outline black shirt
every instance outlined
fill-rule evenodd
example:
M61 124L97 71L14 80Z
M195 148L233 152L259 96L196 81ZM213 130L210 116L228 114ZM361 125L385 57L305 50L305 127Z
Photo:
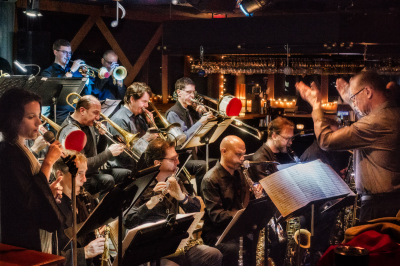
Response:
M223 231L229 223L238 210L246 207L250 198L250 193L249 188L242 173L235 169L233 177L218 161L217 163L204 177L201 187L206 208L206 212L204 217L203 238L206 244L211 245L215 243L216 237L221 235Z

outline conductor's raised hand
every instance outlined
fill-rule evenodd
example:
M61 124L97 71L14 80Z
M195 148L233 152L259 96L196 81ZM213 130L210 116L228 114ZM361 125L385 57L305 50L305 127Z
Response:
M349 91L350 86L349 83L342 78L338 78L336 81L336 88L339 93L341 97L346 103L350 103L350 89Z
M321 107L321 103L322 97L320 92L316 86L309 87L304 83L301 81L302 82L298 82L294 85L299 92L302 98L310 104L313 108L313 110L317 109Z

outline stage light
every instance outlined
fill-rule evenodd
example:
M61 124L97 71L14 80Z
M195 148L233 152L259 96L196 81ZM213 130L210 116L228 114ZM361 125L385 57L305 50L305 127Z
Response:
M239 7L243 13L247 16L251 16L253 12L259 9L260 9L267 4L267 1L265 0L243 0L239 3Z
M24 72L27 72L27 69L24 67L29 66L36 66L38 68L38 72L34 75L37 76L41 71L41 69L39 65L35 64L24 64L20 63L16 60L15 59L14 63L16 66Z
M41 12L40 14L39 4L39 0L27 0L27 6L26 11L23 11L27 16L34 17L42 16Z

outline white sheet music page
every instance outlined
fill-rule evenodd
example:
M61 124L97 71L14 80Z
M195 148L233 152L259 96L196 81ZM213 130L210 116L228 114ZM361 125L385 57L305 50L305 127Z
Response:
M327 199L335 197L348 195L352 192L347 185L333 169L319 160L314 161L302 164L298 164L279 171L261 180L260 183L282 215L284 217L314 201Z

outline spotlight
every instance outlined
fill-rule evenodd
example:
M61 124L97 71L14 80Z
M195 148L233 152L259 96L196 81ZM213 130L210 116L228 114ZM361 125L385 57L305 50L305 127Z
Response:
M239 7L243 13L247 16L251 16L253 12L259 9L260 9L267 4L267 1L265 0L243 0L239 3Z
M24 67L29 66L36 66L38 68L38 72L34 75L36 76L40 73L41 69L39 65L35 64L24 64L20 63L16 60L15 59L14 63L21 71L26 72L27 72L27 69Z
M40 14L39 4L39 0L27 0L27 6L26 11L23 11L27 16L34 17L42 16L41 12Z

